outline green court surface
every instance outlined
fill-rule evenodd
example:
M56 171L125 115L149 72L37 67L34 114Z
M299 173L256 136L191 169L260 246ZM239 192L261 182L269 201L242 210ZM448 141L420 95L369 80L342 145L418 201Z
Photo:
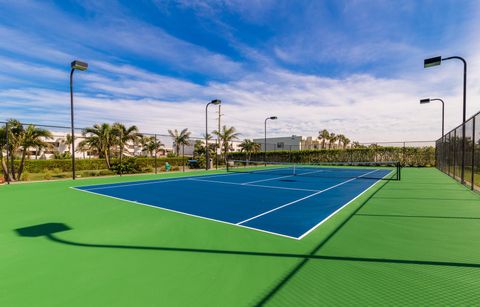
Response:
M303 239L296 240L99 196L68 188L73 186L142 180L167 177L163 175L139 176L21 184L0 187L0 306L244 306L265 305L269 306L370 305L410 305L414 306L439 305L480 305L480 196L433 168L405 168L400 181L381 181Z

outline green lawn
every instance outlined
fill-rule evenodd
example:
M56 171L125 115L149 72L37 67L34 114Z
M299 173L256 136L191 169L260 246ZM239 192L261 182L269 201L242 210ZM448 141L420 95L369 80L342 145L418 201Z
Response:
M433 168L403 169L402 181L383 181L300 241L94 195L71 189L69 186L130 181L188 175L183 173L88 179L81 180L18 184L0 187L0 306L244 306L262 304L277 306L359 305L480 305L480 196ZM69 230L41 236L54 228L39 225L55 222ZM20 233L15 230L35 226Z

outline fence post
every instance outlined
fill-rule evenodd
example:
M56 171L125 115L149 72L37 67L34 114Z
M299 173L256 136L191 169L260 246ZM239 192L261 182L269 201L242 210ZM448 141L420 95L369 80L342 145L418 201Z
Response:
M157 145L157 134L154 134L155 142L155 147L154 162L155 174L157 174L157 156L158 152Z
M475 165L475 131L476 121L476 117L475 115L472 119L472 148L471 171L471 190L474 190L474 183Z
M6 130L6 171L5 169L7 184L10 184L10 180L9 161L9 157L10 153L9 146L10 148L9 139L9 127L8 122L6 122L5 127L6 127L5 132Z
M453 170L452 174L454 179L456 176L456 155L457 157L456 152L456 147L457 143L456 136L456 129L454 130L453 147Z

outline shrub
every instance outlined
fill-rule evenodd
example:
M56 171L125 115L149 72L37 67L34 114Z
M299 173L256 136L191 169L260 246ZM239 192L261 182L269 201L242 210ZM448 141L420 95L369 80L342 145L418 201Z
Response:
M130 174L139 173L141 170L141 168L137 162L135 158L130 158L126 159L122 159L124 160L120 163L120 161L115 161L117 162L112 163L111 170L118 174Z
M150 173L154 171L154 168L150 166L149 166L142 168L142 172L146 173Z
M29 181L31 176L30 177L30 173L26 172L23 172L22 175L21 180L24 181Z
M113 171L109 170L100 170L98 173L99 176L108 176L116 174Z
M53 169L52 172L53 174L57 175L61 173L62 173L62 169L58 167L57 167Z
M44 174L44 179L47 180L51 180L52 178L52 174L48 169Z
M52 159L50 160L29 160L25 161L25 171L32 173L42 173L49 170L53 172L57 168L61 170L60 172L71 172L72 170L71 159L56 160ZM76 171L91 170L103 170L107 168L107 166L104 159L76 159ZM182 157L174 157L170 158L156 158L157 167L162 167L167 161L172 165L181 165L183 160L187 160L187 158L183 159ZM135 159L136 163L140 168L150 167L154 168L155 164L155 158L140 157ZM114 158L112 161L112 165L119 162ZM15 161L18 170L18 168L20 161Z
M414 166L419 167L435 165L435 147L378 147L376 148L333 149L289 151L271 151L267 152L267 161L306 163L333 162L380 162L397 161L401 162L402 166ZM246 160L246 153L239 152L229 153L229 159ZM260 161L264 160L264 152L252 153L250 161Z

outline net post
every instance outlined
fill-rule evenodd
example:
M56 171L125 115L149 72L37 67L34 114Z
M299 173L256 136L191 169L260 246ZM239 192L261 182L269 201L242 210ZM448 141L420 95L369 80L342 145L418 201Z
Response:
M401 179L401 163L399 162L397 162L397 180L400 181Z

